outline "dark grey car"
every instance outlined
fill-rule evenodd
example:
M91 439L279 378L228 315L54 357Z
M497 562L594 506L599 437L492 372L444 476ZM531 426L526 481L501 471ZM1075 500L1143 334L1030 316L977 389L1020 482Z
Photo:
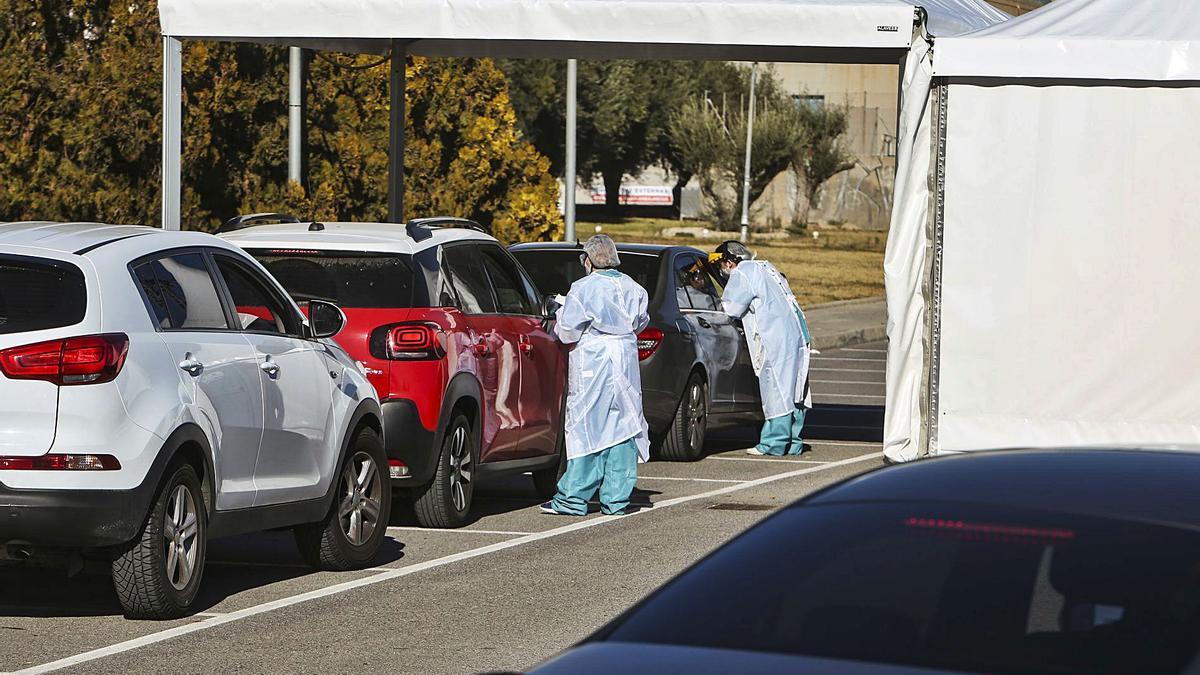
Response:
M707 254L692 247L633 244L618 244L622 271L644 287L649 295L650 326L639 336L644 411L658 456L664 459L686 461L702 458L705 434L712 428L760 422L762 418L759 391L740 324L719 310L719 286L707 273L689 274L689 270ZM565 243L516 244L509 249L529 273L542 294L566 294L573 282L583 276L579 247Z

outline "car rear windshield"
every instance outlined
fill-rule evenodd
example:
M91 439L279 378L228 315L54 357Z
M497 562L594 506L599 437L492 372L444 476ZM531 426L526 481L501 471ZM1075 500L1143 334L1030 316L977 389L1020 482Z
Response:
M1026 673L1126 673L1177 672L1191 660L1200 642L1200 533L1156 525L1007 509L944 504L879 504L793 508L772 518L664 588L636 609L603 640L725 648L981 672Z
M580 260L581 250L527 249L511 251L514 256L529 273L541 294L566 294L572 283L585 275ZM657 282L660 260L659 255L624 252L619 252L621 262L620 271L630 277L650 294L654 294Z
M304 250L257 250L251 252L297 301L316 299L326 300L345 308L408 308L413 306L414 277L411 256L403 254L375 254L371 253Z
M0 255L0 335L65 327L82 322L86 311L87 299L85 278L78 267L64 262L20 256Z

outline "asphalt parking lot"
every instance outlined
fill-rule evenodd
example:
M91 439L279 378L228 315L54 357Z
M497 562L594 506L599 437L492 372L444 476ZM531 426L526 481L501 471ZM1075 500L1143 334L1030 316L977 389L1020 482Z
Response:
M54 571L0 568L0 672L215 672L338 673L344 672L461 673L528 668L580 639L695 560L780 507L826 485L881 465L884 345L877 343L824 352L814 358L811 375L816 403L805 432L813 450L797 458L751 457L742 450L753 442L754 430L717 435L708 458L689 464L654 462L641 467L635 500L652 505L631 516L570 518L540 514L527 477L516 477L477 494L476 520L463 530L420 530L403 512L396 515L376 567L354 573L316 573L302 564L286 531L212 541L196 616L168 623L134 622L123 619L106 576L86 573L69 579ZM791 574L786 559L774 570L747 570L755 574Z

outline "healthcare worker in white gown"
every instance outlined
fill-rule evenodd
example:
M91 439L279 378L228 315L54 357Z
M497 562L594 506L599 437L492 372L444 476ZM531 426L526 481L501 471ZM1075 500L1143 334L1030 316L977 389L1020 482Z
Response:
M554 498L540 507L544 513L585 516L590 498L598 492L603 514L626 514L637 477L637 464L648 460L649 451L648 428L643 413L636 335L649 324L647 292L629 277L616 270L620 263L614 241L606 235L595 235L585 242L581 262L587 274L571 286L563 306L557 311L555 333L564 344L573 345L569 355L568 388L565 415L565 445L568 462Z
M758 445L746 452L755 455L800 455L803 451L802 431L807 410L812 408L808 379L811 339L805 316L785 278L770 262L754 260L750 250L736 240L722 244L710 258L728 278L722 297L722 308L728 315L742 320L753 366L758 377L765 422Z

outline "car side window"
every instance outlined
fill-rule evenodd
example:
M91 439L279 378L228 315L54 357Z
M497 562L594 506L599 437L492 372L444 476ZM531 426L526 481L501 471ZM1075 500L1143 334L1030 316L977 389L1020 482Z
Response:
M142 291L152 319L160 330L229 330L228 320L216 286L203 255L197 252L191 252L165 256L139 264L132 271Z
M239 325L238 330L286 335L297 337L301 335L300 325L293 312L277 297L265 280L246 266L225 255L214 255L216 265L228 289Z
M449 268L453 288L461 304L461 309L467 314L490 314L496 312L496 304L491 292L491 287L483 267L483 261L479 245L463 245L449 246L445 248L443 262Z
M519 271L516 266L500 248L493 246L483 246L481 251L483 264L491 281L500 312L508 314L530 315L534 313Z
M687 255L679 257L676 264L679 271L679 291L687 296L689 305L695 309L711 311L719 311L719 298L713 282L709 274L700 263L703 259L699 257ZM681 307L685 306L681 298Z

